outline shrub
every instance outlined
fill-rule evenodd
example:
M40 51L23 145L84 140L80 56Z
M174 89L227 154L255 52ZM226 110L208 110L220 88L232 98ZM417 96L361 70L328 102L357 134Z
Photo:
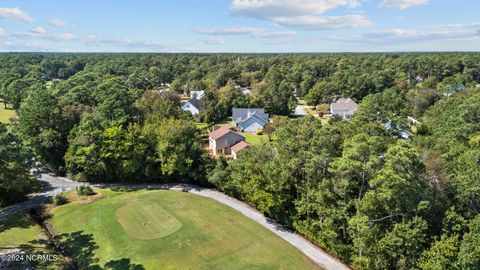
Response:
M95 194L93 190L89 185L86 184L82 186L77 186L76 189L77 194L81 196L88 196L93 195Z
M471 137L469 141L470 145L475 146L480 146L480 135L476 135L472 137Z
M428 135L430 134L430 130L428 126L426 124L422 124L416 127L416 133L419 135Z
M320 115L320 113L322 114L326 114L330 113L330 104L323 103L316 106L316 110Z
M65 196L61 193L56 195L51 199L53 200L51 200L54 205L62 205L67 203L67 200Z
M262 135L263 133L263 129L258 129L256 132L257 135Z

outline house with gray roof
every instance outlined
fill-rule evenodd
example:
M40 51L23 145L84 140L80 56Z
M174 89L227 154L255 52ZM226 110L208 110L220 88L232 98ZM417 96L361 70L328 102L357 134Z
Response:
M194 97L195 98L192 98L186 102L182 104L181 109L185 111L189 111L192 115L198 115L200 112L203 106L202 101Z
M350 98L341 98L336 101L337 102L331 103L330 110L332 115L341 116L344 120L348 120L352 118L358 107L358 104Z
M463 91L467 89L465 85L463 84L459 84L461 85L454 86L448 85L446 86L447 92L443 94L444 96L449 97L458 92Z
M239 131L243 132L247 132L254 133L258 130L263 128L269 121L269 116L265 112L263 108L234 108L232 111L232 120L234 125Z

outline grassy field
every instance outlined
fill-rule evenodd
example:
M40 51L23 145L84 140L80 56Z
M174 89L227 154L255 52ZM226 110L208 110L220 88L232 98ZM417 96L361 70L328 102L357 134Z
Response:
M51 212L53 216L50 222L64 244L80 261L80 267L87 268L98 266L121 265L123 269L165 269L319 269L311 261L289 244L258 224L230 208L210 199L191 194L174 191L145 191L116 192L101 189L102 197L92 202L74 202L55 208Z
M25 213L21 213L9 217L0 221L0 253L7 253L12 250L8 248L20 249L31 255L38 255L45 254L57 256L55 261L50 262L46 261L42 262L31 262L27 263L17 262L7 267L14 269L62 269L65 264L65 261L61 254L52 250L47 248L47 238L38 224Z
M15 110L9 109L5 109L3 102L0 106L0 123L2 123L6 124L10 123L10 118L14 117L16 115Z
M4 220L0 220L0 247L16 246L27 245L38 246L37 244L31 243L39 239L44 239L43 235L42 235L40 226L33 220L27 215L22 213L10 217Z

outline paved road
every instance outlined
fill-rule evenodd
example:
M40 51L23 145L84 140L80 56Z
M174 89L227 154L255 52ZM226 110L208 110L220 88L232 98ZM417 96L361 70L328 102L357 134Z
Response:
M114 187L161 189L178 190L185 191L201 196L210 198L226 205L238 211L244 215L260 224L288 242L302 252L313 261L322 267L328 270L351 269L346 265L297 234L285 228L281 225L264 217L261 213L247 204L215 190L189 185L167 185L163 184L145 185L140 184L136 185L110 184L96 185L103 188ZM46 174L42 174L40 180L46 183L48 187L46 191L35 196L31 200L11 206L0 212L0 218L17 213L42 204L49 198L55 194L73 189L82 184L60 177L56 177Z
M35 207L40 206L56 194L75 189L75 187L81 185L80 183L71 181L66 179L52 176L48 174L42 173L40 179L44 184L43 192L30 195L30 199L21 203L16 204L8 207L4 209L0 210L0 219L29 209Z

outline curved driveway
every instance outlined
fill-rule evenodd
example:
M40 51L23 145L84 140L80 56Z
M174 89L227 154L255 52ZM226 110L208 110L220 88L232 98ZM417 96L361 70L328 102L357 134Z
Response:
M103 188L115 187L159 189L179 190L210 198L226 205L234 209L263 226L282 238L302 252L313 261L322 267L329 270L346 269L352 269L348 266L299 235L277 223L266 218L257 210L245 203L212 189L203 188L191 185L175 185L155 184L151 185L133 184L131 185L117 184L94 185ZM42 193L33 195L30 200L17 204L11 206L0 211L0 219L42 204L56 194L71 190L82 184L60 177L56 177L46 174L42 174L40 180L46 183L47 189Z

